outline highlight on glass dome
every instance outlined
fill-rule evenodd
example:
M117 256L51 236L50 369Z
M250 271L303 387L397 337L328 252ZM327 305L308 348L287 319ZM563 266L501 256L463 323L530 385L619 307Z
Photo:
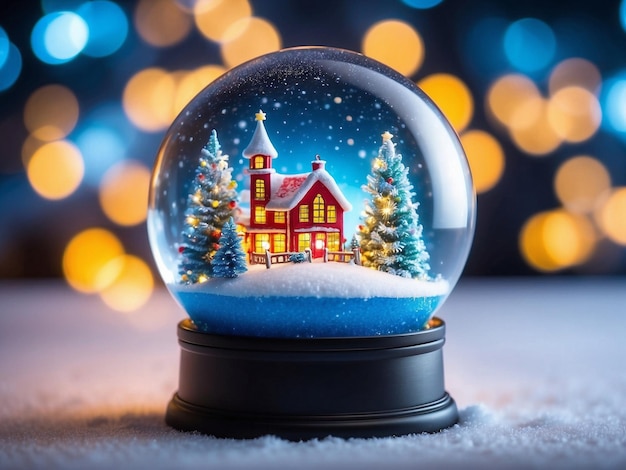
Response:
M151 245L164 283L201 331L226 335L304 338L395 335L423 330L455 285L465 264L473 233L475 200L467 162L457 137L443 115L413 83L382 64L352 52L328 48L294 48L262 56L226 73L196 96L172 124L159 151L152 181L148 222Z

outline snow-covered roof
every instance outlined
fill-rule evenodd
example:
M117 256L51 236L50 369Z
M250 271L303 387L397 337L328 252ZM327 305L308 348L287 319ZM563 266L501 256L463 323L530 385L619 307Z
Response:
M248 159L258 155L266 155L276 159L278 153L269 138L262 119L257 118L257 125L254 134L248 146L243 151L243 156Z
M277 173L271 174L271 182L272 192L270 196L270 200L266 206L266 210L289 210L294 208L304 197L317 181L321 182L330 192L337 201L344 211L349 211L353 207L345 197L332 176L324 168L320 168L309 173L292 175L286 175Z

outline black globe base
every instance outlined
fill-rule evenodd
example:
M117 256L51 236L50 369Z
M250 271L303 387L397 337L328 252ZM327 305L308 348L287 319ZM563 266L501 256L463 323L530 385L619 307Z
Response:
M445 325L442 320L434 318L427 329L411 334L374 337L296 339L257 338L214 335L200 332L190 320L183 320L177 328L181 349L181 365L178 391L167 406L166 424L183 431L196 431L224 438L253 438L269 434L291 440L304 440L329 436L346 437L380 437L438 431L453 425L459 420L456 404L444 389L442 348L445 340Z

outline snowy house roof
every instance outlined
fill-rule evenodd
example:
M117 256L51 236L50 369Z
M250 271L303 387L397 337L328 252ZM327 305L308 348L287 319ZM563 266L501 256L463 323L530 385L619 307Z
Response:
M264 125L263 122L265 119L265 113L260 110L255 116L256 116L257 125L252 138L248 146L243 151L243 156L248 159L258 155L266 155L276 159L278 153L270 140Z
M292 175L287 175L275 173L271 175L271 183L272 191L269 202L266 206L266 210L291 210L300 202L317 181L320 181L330 192L337 201L344 211L349 211L353 207L345 197L332 176L322 167L308 173Z

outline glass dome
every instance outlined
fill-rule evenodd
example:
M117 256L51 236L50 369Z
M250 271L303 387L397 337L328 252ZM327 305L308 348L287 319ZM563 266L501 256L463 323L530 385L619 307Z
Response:
M168 131L158 153L151 185L148 219L149 239L163 282L201 332L230 335L295 338L374 336L412 333L424 329L457 282L466 261L473 235L476 204L468 165L457 135L431 100L408 79L380 63L353 52L328 48L293 48L262 56L235 68L209 85L186 106Z

